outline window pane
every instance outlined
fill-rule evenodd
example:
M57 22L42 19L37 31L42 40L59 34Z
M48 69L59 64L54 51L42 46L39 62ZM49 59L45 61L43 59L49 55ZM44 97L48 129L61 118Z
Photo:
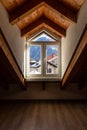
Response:
M30 66L29 64L30 68L29 71L30 69L30 74L41 74L41 46L39 45L30 45L30 55L29 53L30 57L29 55L30 59L30 64L29 62Z
M46 74L58 74L58 45L47 45L46 48Z
M32 40L32 41L36 42L40 41L38 42L50 42L48 41L54 42L56 40L45 33L43 33L41 34Z

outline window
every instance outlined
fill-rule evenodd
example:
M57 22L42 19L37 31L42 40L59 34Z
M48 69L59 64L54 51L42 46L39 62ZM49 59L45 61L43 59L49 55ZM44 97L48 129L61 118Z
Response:
M39 33L41 34L36 35L32 38L27 40L27 56L26 54L27 60L26 73L26 77L27 79L32 78L46 78L46 79L50 77L51 78L55 77L59 77L60 75L60 41L56 38L47 32L45 31L41 32Z

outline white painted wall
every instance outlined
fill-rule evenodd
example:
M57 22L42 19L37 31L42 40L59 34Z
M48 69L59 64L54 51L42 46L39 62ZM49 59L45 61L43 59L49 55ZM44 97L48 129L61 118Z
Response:
M86 24L87 24L87 0L85 0L85 1L79 12L78 17L78 19L77 24L74 24L70 25L67 31L66 36L65 38L62 38L61 44L62 42L61 46L61 50L62 50L61 54L62 58L62 76L63 76L68 65L74 51L82 33Z
M0 2L0 27L2 30L6 39L7 40L10 47L17 61L19 66L23 73L24 56L24 40L22 37L21 39L20 32L19 28L15 25L11 25L9 22L8 15L6 11Z

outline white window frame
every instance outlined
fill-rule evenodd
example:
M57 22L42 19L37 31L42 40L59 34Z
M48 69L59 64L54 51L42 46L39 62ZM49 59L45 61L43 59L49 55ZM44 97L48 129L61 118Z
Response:
M59 37L57 41L56 39L56 42L32 42L31 38L30 40L29 38L26 42L26 48L25 61L25 65L26 63L25 68L25 76L26 80L36 80L34 81L39 80L47 80L51 79L56 80L57 79L58 80L59 79L60 81L61 77L61 60L60 55L61 57L60 50L60 42ZM41 69L42 73L43 74L29 74L29 60L30 62L29 55L29 46L32 45L41 45L41 52L44 52L45 55L43 56L42 54L42 60L41 58L42 62L42 71ZM46 45L58 45L58 74L45 74L46 72L46 47L45 49ZM50 34L49 35L50 37Z

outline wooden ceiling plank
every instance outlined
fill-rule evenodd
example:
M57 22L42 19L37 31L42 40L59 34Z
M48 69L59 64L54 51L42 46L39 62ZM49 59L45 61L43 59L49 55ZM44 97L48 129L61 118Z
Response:
M44 0L46 4L53 8L54 9L59 13L61 14L61 17L65 17L71 22L72 22L76 23L77 21L77 13L68 6L67 5L62 3L63 2L59 1L54 0L56 1L50 0L51 1L47 0Z
M75 10L76 12L80 9L83 4L85 0L60 0L71 8Z
M44 16L41 17L37 20L29 25L23 29L21 31L21 36L24 36L25 35L30 31L37 27L43 23L47 24L49 26L55 30L60 33L61 36L66 36L66 30L62 28L50 20Z
M55 1L51 0L51 1L46 0L42 1L43 0L39 0L35 1L37 0L31 0L33 1L28 1L24 4L21 6L19 7L21 8L17 8L9 14L9 19L11 24L17 23L19 21L29 14L31 12L39 7L48 5L49 7L54 8L55 11L61 14L61 18L63 16L67 18L68 20L72 22L76 22L77 21L76 18L76 13L65 5L59 1Z
M44 23L42 23L36 27L24 35L23 37L27 37L25 38L28 39L30 38L35 34L43 30L49 31L48 32L53 34L58 37L62 37L62 33L61 35L58 31L55 30L51 27Z
M21 6L19 7L21 8L16 8L15 10L10 13L9 14L9 20L11 24L15 24L16 23L28 15L32 12L36 10L40 7L44 5L43 4L42 0L38 0L37 2L37 0L33 0L31 1L27 0L27 2L24 2L26 3ZM33 1L34 1L34 2L33 3Z

